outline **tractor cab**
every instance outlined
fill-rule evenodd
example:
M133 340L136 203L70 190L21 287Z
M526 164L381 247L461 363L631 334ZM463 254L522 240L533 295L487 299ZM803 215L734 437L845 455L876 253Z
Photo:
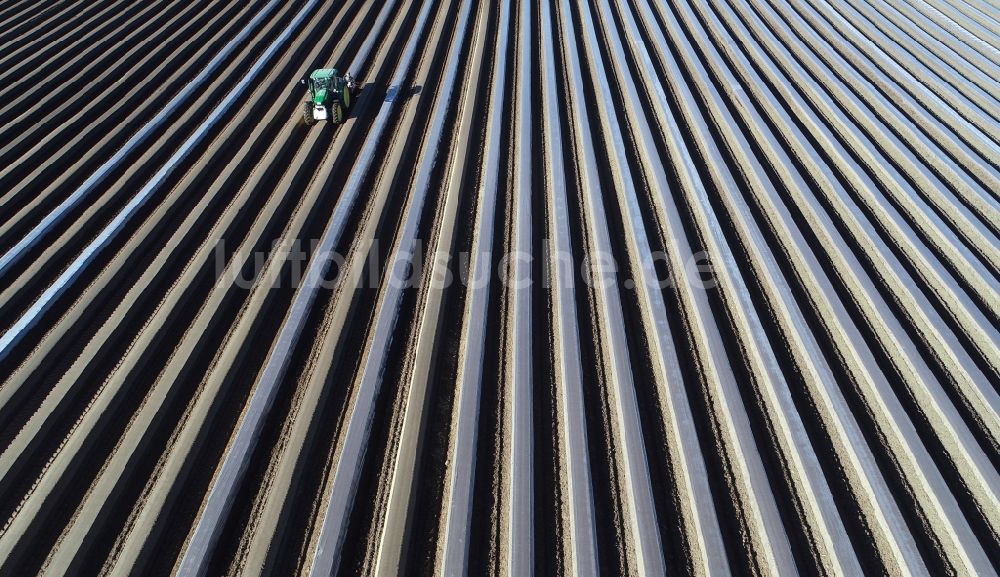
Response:
M330 120L336 124L342 123L352 103L352 93L355 89L353 79L349 74L344 77L340 76L337 69L317 69L310 74L309 78L302 81L309 89L309 99L303 105L303 117L306 125L312 125L321 120Z
M321 69L313 72L309 78L309 90L314 95L317 91L326 90L333 84L334 84L337 73L336 69L327 70Z

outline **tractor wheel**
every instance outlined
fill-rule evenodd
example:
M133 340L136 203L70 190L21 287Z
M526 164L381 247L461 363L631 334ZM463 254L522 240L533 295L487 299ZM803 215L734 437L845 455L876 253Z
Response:
M334 124L341 124L344 120L344 108L342 104L338 101L333 106L332 120Z
M342 90L342 94L341 98L344 110L350 110L352 102L352 95L350 90L346 87Z
M309 126L316 124L316 121L314 115L312 102L307 101L303 103L303 120L306 125Z

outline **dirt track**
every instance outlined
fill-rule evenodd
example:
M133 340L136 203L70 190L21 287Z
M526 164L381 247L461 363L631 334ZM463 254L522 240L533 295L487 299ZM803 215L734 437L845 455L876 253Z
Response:
M364 575L998 574L1000 563L1000 12L991 0L726 0L355 1L101 0L77 2L0 2L0 575L315 574ZM350 71L366 83L345 125L307 127L300 121L301 77L328 65ZM602 254L617 268L583 267ZM301 245L303 262L285 257Z

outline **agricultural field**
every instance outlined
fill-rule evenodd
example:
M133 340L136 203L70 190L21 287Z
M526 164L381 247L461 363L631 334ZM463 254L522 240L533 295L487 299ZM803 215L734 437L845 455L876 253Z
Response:
M312 575L568 575L997 575L1000 570L1000 6L993 0L92 0L0 0L0 575ZM343 122L304 123L302 78L333 67L361 82Z

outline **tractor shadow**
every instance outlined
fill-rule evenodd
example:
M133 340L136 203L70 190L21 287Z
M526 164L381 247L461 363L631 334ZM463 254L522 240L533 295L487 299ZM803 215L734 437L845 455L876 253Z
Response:
M345 116L345 120L353 119L357 122L372 122L377 115L381 105L389 95L385 87L378 85L365 85L361 92L357 93L355 103ZM422 93L422 85L415 85L395 93L394 99L398 104L403 103L413 97ZM375 97L371 98L374 93Z
M421 93L422 89L422 85L414 85L406 88L394 90L383 86L378 86L379 90L374 91L382 96L378 97L378 102L383 102L390 99L396 102L403 102ZM370 89L367 85L364 88L365 92ZM364 92L360 93L363 97Z

